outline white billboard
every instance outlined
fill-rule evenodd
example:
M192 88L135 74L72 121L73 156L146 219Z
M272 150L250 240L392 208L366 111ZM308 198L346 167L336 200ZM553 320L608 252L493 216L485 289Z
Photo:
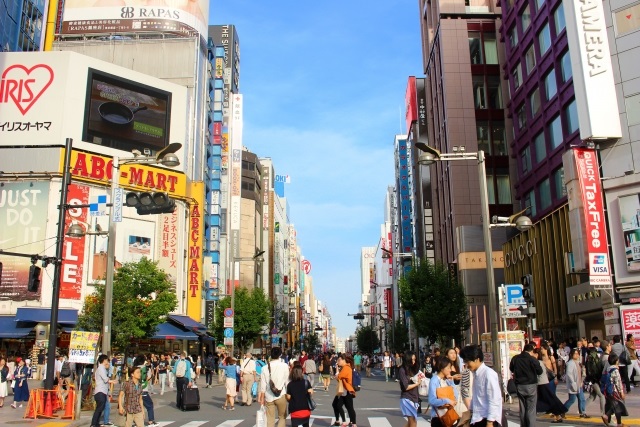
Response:
M184 109L187 104L187 89L182 86L76 53L55 52L0 53L0 146L36 146L61 145L67 137L74 139L74 149L82 149L108 156L119 155L134 148L141 150L145 148L156 151L173 142L179 142L187 146L187 129Z
M182 0L167 2L156 2L152 3L141 0L129 0L123 3L100 0L65 0L64 7L62 29L62 33L73 34L145 32L164 32L190 35L195 32L199 33L202 37L207 37L209 0Z
M565 14L567 35L572 68L576 102L579 120L580 136L582 140L597 139L621 139L621 128L609 47L602 0L563 0Z

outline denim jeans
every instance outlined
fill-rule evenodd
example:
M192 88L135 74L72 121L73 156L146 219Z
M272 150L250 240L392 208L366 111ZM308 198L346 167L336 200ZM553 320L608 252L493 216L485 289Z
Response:
M144 409L146 409L148 416L148 422L155 421L154 412L154 405L152 400L148 392L146 392L146 391L142 393L142 397Z
M585 413L586 402L584 394L582 388L580 388L577 394L569 394L568 399L564 404L565 408L569 411L569 409L575 402L577 397L578 401L578 407L580 415Z
M107 399L107 397L104 393L98 392L94 396L96 403L96 408L93 414L91 422L91 426L96 427L100 425L99 422L100 416L104 410Z

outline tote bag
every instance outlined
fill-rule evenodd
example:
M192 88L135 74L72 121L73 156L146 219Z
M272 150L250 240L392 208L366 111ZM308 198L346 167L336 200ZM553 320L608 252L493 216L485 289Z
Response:
M451 405L445 405L443 409L437 408L438 417L445 427L451 427L455 426L459 419L459 415ZM436 395L438 399L448 399L453 402L456 401L453 387L448 385L445 386L441 386L436 389Z

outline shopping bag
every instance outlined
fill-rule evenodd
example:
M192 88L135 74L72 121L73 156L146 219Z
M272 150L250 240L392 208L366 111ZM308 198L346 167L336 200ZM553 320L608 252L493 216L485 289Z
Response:
M256 414L256 423L255 427L266 427L266 410L264 406L261 406L258 410Z
M258 392L258 383L256 382L254 382L251 389L251 393L254 399L255 397L256 399Z
M418 392L420 396L428 396L429 387L430 379L425 377L420 382L420 384L418 388Z

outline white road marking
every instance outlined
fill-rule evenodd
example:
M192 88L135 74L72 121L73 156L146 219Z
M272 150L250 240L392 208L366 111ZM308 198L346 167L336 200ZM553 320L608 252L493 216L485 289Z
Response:
M392 427L391 423L388 421L386 417L368 417L369 422L371 427Z
M160 427L164 427L168 425L172 424L176 421L164 421L160 422L157 422L157 423Z
M198 427L210 421L207 421L209 420L205 421L191 421L187 423L182 425L181 427ZM230 427L235 427L235 425L239 424L240 421L241 423L241 420L232 420L235 421L239 421L238 423L234 424L230 425Z
M234 427L243 422L245 420L227 420L217 426L218 427ZM190 423L186 424L185 425L185 426L189 426ZM198 426L193 426L196 427Z

